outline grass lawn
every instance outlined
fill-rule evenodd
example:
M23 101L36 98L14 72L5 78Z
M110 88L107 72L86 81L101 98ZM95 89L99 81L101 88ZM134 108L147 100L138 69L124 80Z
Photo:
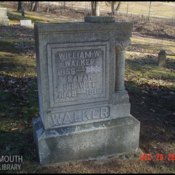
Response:
M175 3L172 2L168 3L164 2L160 2L156 1L158 2L152 2L151 4L150 15L155 17L170 18L174 17L175 19L175 14L174 10L175 6ZM131 2L123 2L121 3L120 12L127 12L127 7L128 9L128 13L131 14L135 14L148 16L149 10L150 1L133 1Z
M170 154L175 154L175 65L175 39L153 37L145 33L141 35L134 34L131 39L132 43L128 48L126 52L126 61L125 84L129 94L131 103L131 114L141 122L140 141L140 147L143 152L151 154L154 158L150 161L141 161L139 156L132 160L126 159L127 160L112 158L107 161L103 160L96 160L78 161L62 165L44 166L40 166L38 162L37 153L34 141L31 122L33 118L39 115L36 67L36 58L35 53L33 28L28 28L17 25L13 25L14 19L19 24L19 14L15 13L13 8L8 10L11 15L11 26L0 26L0 115L0 155L9 154L23 155L24 162L19 173L109 173L175 173L175 160L168 160ZM163 48L167 51L167 63L166 67L161 68L157 66L157 57L158 51ZM51 13L49 17L47 15L29 14L28 18L49 22ZM164 155L164 160L160 161L156 160L156 156L159 152ZM63 20L60 16L57 20ZM71 20L71 17L65 20ZM1 174L5 172L0 170Z

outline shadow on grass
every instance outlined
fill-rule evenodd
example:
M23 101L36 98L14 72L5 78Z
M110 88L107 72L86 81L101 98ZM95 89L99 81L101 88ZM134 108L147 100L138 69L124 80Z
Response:
M34 53L35 48L34 44L34 40L33 36L34 34L33 29L27 28L28 27L23 27L18 25L14 25L12 26L2 26L0 29L0 37L2 38L0 42L0 52L16 53L17 54L25 53L29 51L33 53ZM5 36L7 37L4 37Z
M22 155L24 161L38 161L36 149L33 137L32 122L32 118L38 116L38 95L36 90L37 86L36 78L20 78L5 76L0 78L0 101L3 101L3 103L0 103L0 121L1 119L0 128L0 155Z
M0 79L0 100L4 102L0 104L0 117L1 117L8 120L10 118L17 121L20 119L24 119L28 121L28 122L31 121L31 117L37 116L38 114L38 99L37 82L36 78L19 78L8 76L1 76Z
M31 53L31 50L33 54L34 50L34 43L30 41L25 41L13 40L11 41L0 41L0 51L4 52L13 53L20 54L22 53L26 53L27 50L30 50Z
M13 58L5 57L7 58L1 58L0 61L1 59L0 66L0 71L13 72L13 73L18 72L22 72L20 73L24 72L26 73L31 71L31 70L33 71L37 68L33 65L29 65L26 63L24 62L26 61L21 61L22 58L18 60L17 60Z
M161 143L164 142L172 144L170 143L175 143L175 110L174 106L175 102L175 90L169 89L170 88L160 87L160 86L156 88L151 86L147 84L139 85L132 81L127 81L126 83L126 87L130 97L131 107L131 114L138 119L141 123L140 139L141 149L142 149L148 153L150 153L150 149L153 142ZM166 152L166 150L163 151Z
M23 156L23 160L26 161L38 161L37 153L35 144L34 142L32 130L30 129L29 131L19 132L8 132L0 131L0 155L16 155Z
M29 40L34 39L34 37L33 39L34 33L33 28L29 28L24 26L16 25L12 25L8 26L1 26L0 31L1 31L0 36L2 37L6 36L6 38L5 39L9 37L10 37L10 40L15 39L17 40L20 39L24 40L25 39Z
M131 105L131 114L140 121L140 147L143 152L147 154L151 154L152 160L148 162L148 166L155 168L154 166L174 169L174 162L167 160L168 154L174 153L175 149L175 106L174 108L175 100L175 89L173 92L172 89L160 87L155 89L151 86L146 84L142 85L137 84L132 81L127 81L126 86L129 94ZM156 157L157 154L161 154L165 156L163 161L158 161Z
M126 66L128 71L126 71L127 81L125 82L127 91L128 91L130 97L131 107L131 114L139 120L141 125L140 128L140 148L146 153L153 154L154 157L158 153L160 153L168 155L170 152L175 151L175 147L172 145L175 145L175 106L174 108L175 100L175 86L169 86L165 84L162 85L158 83L150 82L154 79L161 80L165 80L165 82L171 82L173 85L175 78L175 60L171 59L167 59L167 63L166 67L162 68L157 66L157 58L153 56L149 56L145 57L141 57L130 60L126 60ZM171 162L164 162L164 166L170 166ZM150 163L150 167L154 165L154 163ZM143 81L139 80L143 79Z

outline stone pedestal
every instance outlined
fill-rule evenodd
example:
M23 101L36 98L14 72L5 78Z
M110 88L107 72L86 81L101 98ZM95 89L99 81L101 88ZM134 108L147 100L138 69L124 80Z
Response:
M128 117L124 117L103 122L87 124L85 125L60 128L49 130L45 130L42 125L40 118L33 120L34 131L35 135L35 139L39 153L39 159L41 164L55 163L64 162L69 162L75 160L80 160L89 159L97 157L104 156L115 155L121 153L127 153L136 152L139 145L139 138L140 124L135 118L131 116L126 116Z
M7 8L0 8L0 25L9 25L9 20L7 14Z
M55 163L94 158L101 156L113 155L121 153L132 152L139 148L139 143L140 123L130 113L130 104L128 95L124 85L125 57L125 50L130 41L129 39L131 35L132 27L132 23L122 22L115 22L113 18L109 17L105 17L103 23L103 17L92 18L88 17L85 22L79 23L47 24L35 24L36 49L37 53L37 65L40 113L40 117L33 120L34 135L38 150L39 158L41 164Z

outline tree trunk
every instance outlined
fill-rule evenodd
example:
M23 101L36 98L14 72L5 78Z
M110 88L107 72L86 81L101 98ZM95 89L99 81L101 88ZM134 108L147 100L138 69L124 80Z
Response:
M31 5L30 11L37 11L38 10L39 2L40 1L33 1L32 0Z
M95 16L95 4L96 2L95 1L91 1L91 15L94 16Z
M21 12L22 17L25 17L24 5L22 1L18 1L18 5L17 10L19 12Z
M23 2L22 1L18 1L18 5L17 10L19 12L21 12L23 8Z
M119 1L117 6L115 10L118 11L120 7L121 3L121 1Z
M100 16L100 11L99 2L97 1L91 1L91 6L92 16Z
M120 7L121 1L118 2L118 4L116 1L110 1L111 9L111 15L114 16L115 15L115 11L118 11ZM115 4L117 3L117 6L115 9Z
M39 6L39 1L35 1L34 10L32 11L37 11Z
M30 11L34 10L33 9L34 3L34 1L31 1Z
M128 16L129 5L127 1L127 14Z
M148 17L148 22L150 19L150 12L151 6L151 2L150 0L149 6L149 10Z
M63 6L65 10L66 5L66 1L63 1Z
M113 16L115 13L114 4L116 3L113 1L111 1L111 15Z
M46 12L49 13L50 9L50 2L49 0L49 4L48 4Z

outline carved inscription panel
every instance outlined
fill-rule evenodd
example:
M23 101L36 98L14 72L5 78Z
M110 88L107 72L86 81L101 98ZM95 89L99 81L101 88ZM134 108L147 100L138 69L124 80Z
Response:
M74 124L83 123L87 123L96 121L105 120L109 118L110 114L110 112L109 107L105 106L101 107L99 107L87 109L84 109L72 111L61 112L53 114L50 114L48 117L48 123L50 127L54 127L74 125Z
M48 58L48 64L49 82L50 102L50 106L54 107L66 105L70 105L107 100L107 86L106 88L107 82L107 63L108 45L104 42L100 43L94 42L96 43L88 43L90 44L85 43L65 44L47 44Z

